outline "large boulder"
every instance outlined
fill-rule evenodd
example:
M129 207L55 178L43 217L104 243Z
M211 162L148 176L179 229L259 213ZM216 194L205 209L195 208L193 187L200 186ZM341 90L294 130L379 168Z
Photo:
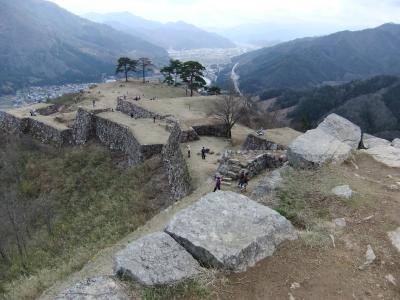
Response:
M336 114L331 114L325 118L323 122L318 126L318 130L319 129L330 135L334 137L340 141L348 145L354 150L358 149L361 139L361 131L360 127L354 124L348 120Z
M196 258L206 266L232 271L245 271L247 267L252 266L260 260L272 255L281 243L288 240L294 240L298 237L295 229L290 222L274 210L259 204L242 195L231 192L218 192L209 194L200 199L197 203L175 215L165 230L182 245Z
M367 134L363 134L363 144L366 149L375 148L373 147L382 146L390 146L390 141Z
M201 268L198 263L186 250L167 234L162 232L151 234L131 243L124 249L115 255L114 260L114 271L121 276L128 276L142 284L148 286L155 286L169 284L193 277L201 272Z
M352 198L353 192L349 185L341 185L343 186L338 186L332 189L331 192L338 197L346 199L348 199Z
M396 148L400 148L400 138L396 138L398 139L394 139L392 142L392 146Z
M289 146L288 151L288 159L292 166L300 167L320 166L327 163L342 164L350 155L352 150L358 149L361 139L361 129L349 121L335 114L330 114L316 129L308 131L294 140Z
M329 135L317 128L317 129L308 131L303 135L297 138L289 147L287 154L289 162L293 166L302 168L316 166L321 166L327 163L340 164L344 162L351 154L352 148L348 145Z
M400 148L396 148L391 146L376 146L376 147L366 150L367 153L371 155L374 159L389 167L396 168L400 168Z
M103 277L90 278L76 284L72 287L59 294L55 299L60 300L127 300L131 299L126 292L124 287L112 277L102 276Z

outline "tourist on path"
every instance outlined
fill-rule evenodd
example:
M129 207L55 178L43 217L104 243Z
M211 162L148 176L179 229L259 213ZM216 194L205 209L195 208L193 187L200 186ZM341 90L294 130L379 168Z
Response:
M153 120L155 124L156 122L156 116L153 116Z
M93 108L96 106L96 100L94 99L92 100Z
M190 145L187 145L187 150L188 158L192 157L191 156L191 149Z
M249 173L247 172L244 176L243 180L243 184L241 188L241 191L245 191L245 192L247 191L247 187L249 180Z
M238 185L241 190L242 190L244 184L245 176L245 172L243 171L242 170L239 176L239 181Z
M206 149L203 147L201 151L201 155L203 160L207 159L206 158Z
M219 176L216 177L216 182L214 190L215 193L217 190L221 190L221 177Z

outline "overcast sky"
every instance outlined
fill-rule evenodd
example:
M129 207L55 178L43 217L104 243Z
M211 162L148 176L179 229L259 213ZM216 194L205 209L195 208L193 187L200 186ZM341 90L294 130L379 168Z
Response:
M163 22L182 20L202 27L213 28L229 27L245 23L276 22L288 23L301 21L336 24L340 27L370 27L389 22L400 23L400 0L248 0L242 1L226 0L107 0L50 0L76 14L83 14L89 12L103 13L108 12L127 11L142 17Z

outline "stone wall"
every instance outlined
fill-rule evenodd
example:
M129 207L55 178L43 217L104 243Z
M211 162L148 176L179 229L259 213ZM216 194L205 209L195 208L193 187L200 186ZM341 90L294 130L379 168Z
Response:
M196 133L200 136L207 136L224 137L228 137L229 135L229 130L225 124L206 124L204 125L198 125L192 126Z
M81 145L87 143L90 139L95 138L96 132L96 119L95 115L99 113L105 112L111 109L106 109L86 110L82 108L78 108L73 130L73 134L74 140L77 145Z
M172 117L168 117L166 118L167 126L167 130L171 132L172 132L176 125L180 126L181 135L180 136L180 142L182 143L186 143L198 140L200 139L198 135L194 129L193 128L180 123L178 120Z
M250 178L253 177L267 169L275 169L281 167L287 160L285 152L281 151L236 151L227 150L223 155L220 161L220 165L217 172L222 175L234 179L238 179L241 171L248 172Z
M244 144L243 145L243 150L286 150L287 147L284 146L276 143L267 139L263 136L260 137L252 133L250 134L249 134Z
M117 150L122 152L127 155L128 159L128 164L132 166L143 162L143 157L141 151L139 142L135 138L128 128L126 128L116 123L101 117L96 116L95 129L95 133L96 137L100 140L100 142L107 146L112 150Z
M73 130L69 128L57 128L33 118L29 118L29 133L32 137L37 139L43 143L48 144L53 144L58 146L62 146L69 145L73 144Z
M48 116L57 113L59 108L59 105L52 104L54 105L48 105L47 107L39 108L35 110L36 112L37 113L44 116Z
M19 118L15 116L4 111L0 111L0 129L6 132L13 133L26 133L28 129L29 124L28 122L28 118Z
M176 200L178 200L184 197L190 193L191 189L191 180L189 172L187 165L180 148L181 132L181 127L177 123L172 130L171 134L167 143L164 147L162 153L162 157L164 168L167 174L172 197Z
M119 98L117 104L117 111L119 111L125 114L132 116L137 119L144 118L152 118L156 117L158 119L164 119L166 116L156 113L150 111L141 107L140 106L135 104L130 100L126 100Z

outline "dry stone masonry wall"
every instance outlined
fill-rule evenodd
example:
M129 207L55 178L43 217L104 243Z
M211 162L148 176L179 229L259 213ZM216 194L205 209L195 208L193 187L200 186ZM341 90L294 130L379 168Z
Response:
M255 176L261 172L267 169L275 169L281 167L287 160L285 152L281 151L235 151L227 150L223 155L220 161L220 165L217 172L222 175L234 179L238 179L241 171L248 172L250 178Z
M158 119L162 119L166 118L166 116L147 110L133 103L132 101L119 98L117 104L117 111L119 111L125 114L132 116L132 117L137 119L144 118L152 118L156 117Z
M0 129L6 132L15 133L26 133L28 129L28 118L20 118L13 115L4 111L0 111Z
M57 128L33 118L30 118L28 124L29 122L29 134L33 137L39 140L43 143L48 144L53 144L59 146L64 146L73 144L73 130L69 128Z
M188 194L191 190L191 183L189 171L187 165L180 148L181 132L181 127L177 123L173 128L167 143L164 147L162 153L162 158L164 167L167 174L171 192L173 198L177 200L182 198Z
M245 150L286 150L287 147L284 146L273 142L267 139L266 137L262 136L258 136L252 133L250 134L249 134L243 146L244 151Z

